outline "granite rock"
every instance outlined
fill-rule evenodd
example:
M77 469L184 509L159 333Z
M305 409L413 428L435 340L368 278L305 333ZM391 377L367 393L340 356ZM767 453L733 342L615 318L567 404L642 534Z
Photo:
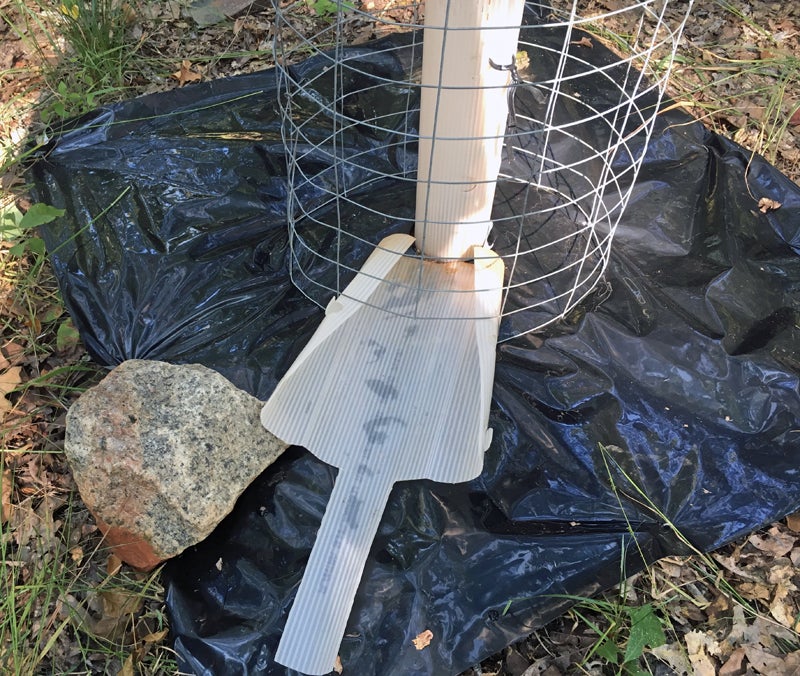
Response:
M287 446L264 429L259 421L262 402L241 390L214 371L200 365L173 365L157 361L130 360L113 369L97 386L84 393L73 405L67 415L65 451L82 497L118 557L145 571L204 539L231 510L240 494Z

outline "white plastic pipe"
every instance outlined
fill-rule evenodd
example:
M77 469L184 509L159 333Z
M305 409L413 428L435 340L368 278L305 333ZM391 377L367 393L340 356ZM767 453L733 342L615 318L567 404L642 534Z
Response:
M507 97L509 73L492 67L490 61L498 65L510 65L516 52L525 0L434 0L426 3L424 34L415 234L417 245L424 255L435 258L469 259L473 246L483 246L491 228L491 212L508 114Z

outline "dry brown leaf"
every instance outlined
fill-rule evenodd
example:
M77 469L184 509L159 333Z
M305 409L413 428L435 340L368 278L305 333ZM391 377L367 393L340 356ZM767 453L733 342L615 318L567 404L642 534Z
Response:
M796 586L779 583L776 587L774 596L769 605L770 613L774 619L787 628L794 629L796 625L797 610L791 596L791 592L796 590Z
M800 533L800 511L795 513L787 516L786 521L788 528L792 531L796 533Z
M787 676L800 676L800 651L794 651L784 656L784 669L783 673Z
M14 486L14 480L12 470L8 468L5 468L0 479L0 523L6 523L9 519L13 508L11 500Z
M101 614L98 620L88 615L87 620L88 628L93 635L105 638L110 640L114 640L123 634L129 623L131 616L139 611L143 604L144 600L141 594L125 590L109 590L98 592L101 602Z
M729 597L724 594L718 594L710 604L704 609L708 617L709 621L717 621L723 618L727 618L730 614L731 604Z
M777 674L784 674L783 665L783 660L779 657L775 656L759 647L747 645L743 648L748 661L752 669L758 673L767 676L774 676Z
M781 532L777 527L773 527L764 535L754 533L747 539L751 544L761 551L769 554L775 557L782 557L787 555L792 549L797 539L790 534Z
M772 648L776 645L776 640L790 642L796 639L796 635L783 627L777 625L773 620L759 616L757 616L749 623L741 606L737 604L733 606L731 631L723 643L734 647L751 645Z
M757 582L761 581L759 577L755 575L750 571L739 566L738 563L742 558L740 548L737 546L733 553L729 556L719 553L714 553L713 558L727 570L745 580Z
M716 676L716 666L712 656L720 653L720 647L718 642L709 636L696 630L687 633L684 637L686 645L688 657L692 665L695 676Z
M109 553L106 563L106 572L108 577L112 577L118 573L121 568L122 562L120 558L113 553Z
M766 213L770 211L779 209L782 205L782 203L776 201L765 197L759 198L758 205L759 211L762 213Z
M192 66L189 60L184 59L181 63L179 70L171 74L171 77L178 80L179 86L183 86L188 82L198 81L202 79L202 75L192 70Z
M160 644L167 636L169 632L168 628L160 631L150 633L142 637L141 641L148 644Z
M669 644L665 644L649 650L656 658L669 665L672 670L677 674L688 674L692 673L692 666L687 658L685 650L677 642Z
M744 649L740 647L731 653L726 662L719 668L718 676L741 676L746 671L742 665L745 655Z
M422 650L430 644L434 636L433 632L430 630L425 630L419 634L414 638L412 642L417 650Z
M760 600L765 601L769 600L772 595L771 588L760 582L744 582L737 586L737 591L745 598L749 600Z
M132 653L128 655L128 656L121 668L117 673L117 676L135 676L133 657Z
M22 368L18 366L7 368L3 373L0 373L0 413L10 410L13 404L5 396L21 385L22 372Z

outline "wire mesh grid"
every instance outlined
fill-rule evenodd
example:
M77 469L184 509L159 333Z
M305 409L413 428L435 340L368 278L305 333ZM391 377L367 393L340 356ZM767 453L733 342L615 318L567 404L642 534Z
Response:
M518 44L507 46L507 57L487 66L508 72L503 92L508 115L499 174L488 179L496 184L487 244L504 260L505 270L501 340L537 330L566 316L595 289L607 265L615 229L626 206L655 123L664 88L692 1L645 0L608 12L587 11L577 0L558 7L527 1ZM292 280L307 296L322 307L346 289L368 255L388 233L412 232L421 219L424 234L429 212L417 209L417 196L422 50L425 3L378 0L354 4L339 1L338 10L319 31L291 7L276 6L276 54L289 180L289 217ZM413 283L420 294L427 292L423 265ZM405 255L423 262L427 257L420 245ZM384 307L388 312L415 313L408 307ZM353 35L367 36L370 40L354 45ZM434 123L446 134L448 119Z

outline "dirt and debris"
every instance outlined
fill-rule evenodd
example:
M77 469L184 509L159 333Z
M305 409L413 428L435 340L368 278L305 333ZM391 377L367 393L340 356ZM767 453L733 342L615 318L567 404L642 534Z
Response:
M412 641L415 648L419 651L424 649L430 645L434 637L433 631L427 629L417 635Z
M78 498L62 452L65 412L80 390L100 380L103 370L90 362L62 310L53 277L32 268L47 265L32 252L25 258L10 254L13 242L0 243L0 506L3 599L0 614L14 612L27 623L18 633L30 656L12 665L9 636L0 636L0 666L5 673L174 673L157 573L148 577L128 569L105 550L96 525ZM628 628L586 603L467 672L463 676L514 676L631 673L637 668L660 674L780 674L800 671L800 641L797 624L800 607L800 515L793 515L707 557L665 558L604 596L623 608L650 607L663 625L666 642L646 647L638 664L615 664L599 655L600 633L613 634L622 650L630 638ZM674 99L713 129L762 154L795 182L800 181L800 4L751 0L731 5L724 2L696 2L686 27L670 93ZM129 70L125 89L97 97L96 102L166 90L196 82L257 71L271 66L275 16L267 1L212 0L204 5L225 15L217 21L196 2L161 0L145 3L129 2L131 39L140 44L137 67ZM49 131L39 112L53 110L58 95L43 82L41 65L57 58L41 23L27 19L13 0L0 1L0 43L0 136L3 148L20 149L27 138L46 138ZM0 204L25 209L25 177L21 164L11 163L1 175ZM369 0L360 4L371 12L394 12L397 23L421 20L420 15L391 0ZM373 24L355 17L343 25L347 41L356 44L380 36ZM298 3L310 35L325 29L324 2ZM619 7L622 0L589 0L600 11ZM755 200L753 205L764 213L781 205ZM22 0L35 15L43 8L33 0ZM678 1L670 11L681 12L686 0ZM109 641L122 649L111 652Z

